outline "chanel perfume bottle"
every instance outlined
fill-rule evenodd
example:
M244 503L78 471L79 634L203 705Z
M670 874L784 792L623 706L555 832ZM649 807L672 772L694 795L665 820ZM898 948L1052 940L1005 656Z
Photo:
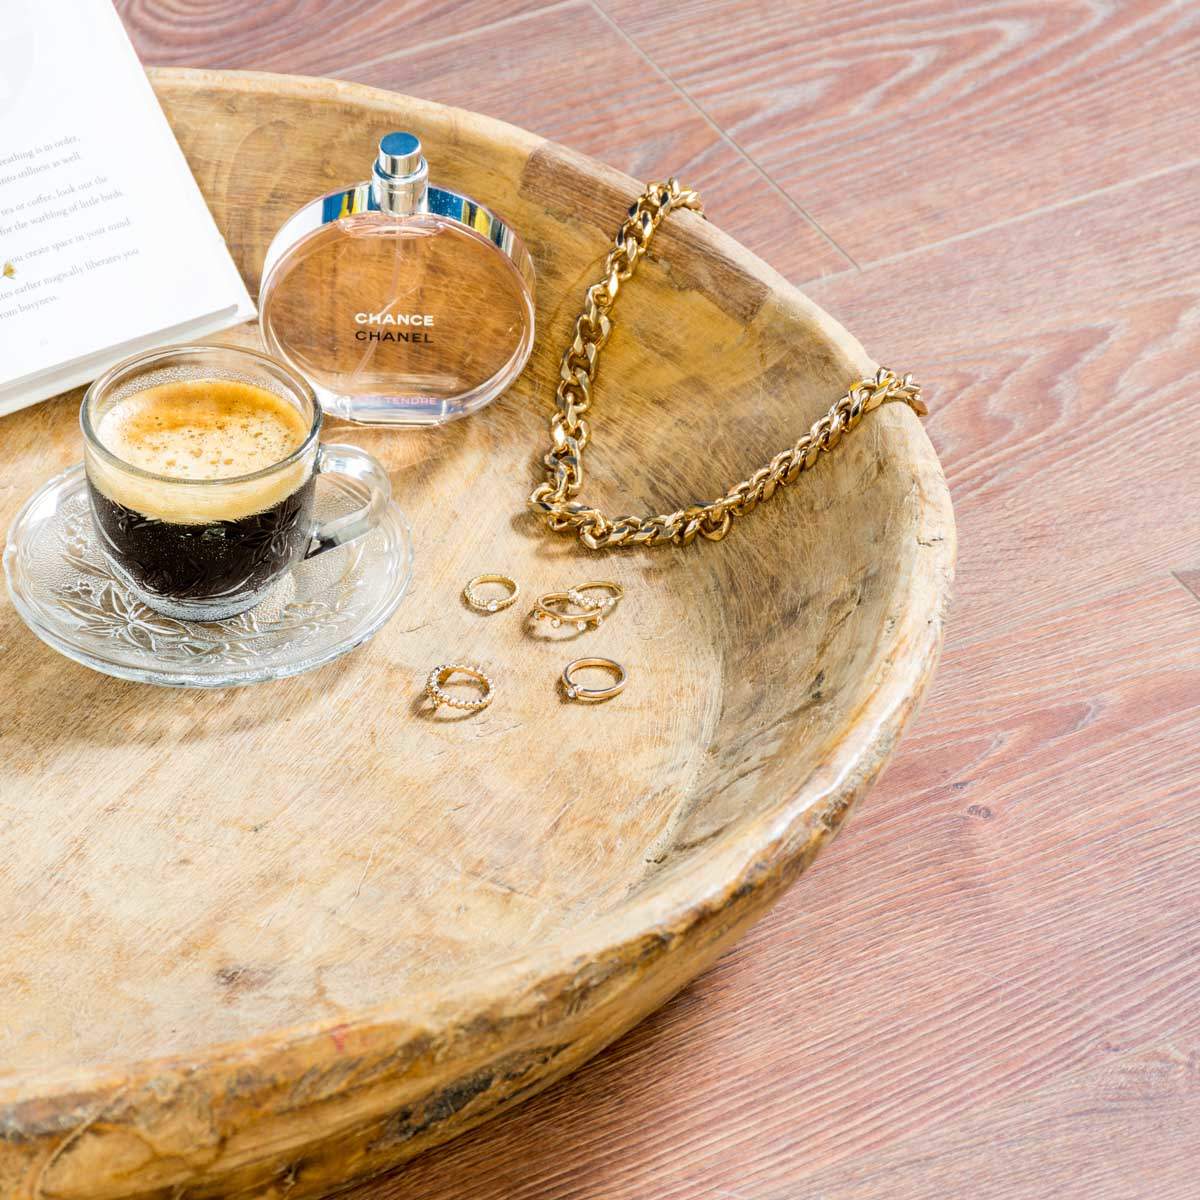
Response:
M519 376L534 341L534 268L523 242L501 218L466 196L430 185L419 140L411 133L393 132L382 138L371 180L319 197L296 212L278 232L267 252L259 301L261 330L268 350L306 376L329 414L367 424L436 425L467 415L492 401Z

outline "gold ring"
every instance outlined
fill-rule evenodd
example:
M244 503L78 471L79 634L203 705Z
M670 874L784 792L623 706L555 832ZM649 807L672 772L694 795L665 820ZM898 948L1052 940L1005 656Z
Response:
M551 625L556 628L565 624L574 626L581 632L588 628L595 628L603 618L603 611L595 610L573 613L553 606L571 603L566 592L550 592L539 597L530 613L531 620L548 620Z
M424 691L436 708L442 704L466 711L480 711L490 704L494 695L494 687L491 678L483 671L473 667L457 664L441 664L431 670L426 681ZM482 687L482 693L477 699L464 699L446 692L443 687L451 675L457 674L465 676Z
M567 700L588 703L593 703L606 700L620 693L624 688L627 676L624 668L614 660L601 657L588 657L574 660L563 669L561 680ZM614 682L606 688L583 688L572 679L572 672L586 668L601 668L611 673L614 677Z
M548 620L554 628L564 624L573 625L581 632L589 628L595 628L610 614L617 603L624 595L624 589L617 583L610 581L593 581L570 588L565 591L547 593L539 597L530 613L532 620ZM596 589L603 589L608 595L595 597L585 594ZM568 605L574 606L577 611L567 610Z
M463 596L468 605L477 611L492 613L499 611L513 604L519 595L519 587L515 580L502 574L482 574L470 580L464 589ZM478 584L502 584L510 593L498 598L484 599L475 590Z
M602 612L613 608L624 595L624 589L618 584L612 581L603 580L585 583L568 589L566 593L567 599L581 609ZM606 591L609 595L593 597L584 594L599 589Z

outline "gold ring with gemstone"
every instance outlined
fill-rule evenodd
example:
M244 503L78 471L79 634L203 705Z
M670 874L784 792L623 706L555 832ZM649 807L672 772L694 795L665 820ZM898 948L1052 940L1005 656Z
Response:
M612 581L603 580L584 583L568 589L565 594L569 602L584 610L604 612L613 608L624 595L624 588ZM607 595L593 597L585 594L596 590L605 590Z
M494 695L494 686L490 677L483 671L474 667L458 664L440 664L431 670L426 680L424 691L436 708L443 704L469 712L481 711L491 703ZM467 699L445 692L444 686L452 675L461 675L481 686L482 694L474 699Z
M594 703L606 700L620 693L624 688L627 677L625 669L616 661L601 657L589 657L574 660L565 667L561 676L561 681L567 700L585 703ZM588 668L599 668L607 671L613 675L615 681L606 688L588 688L580 686L572 677L573 672Z
M617 603L624 595L624 589L617 583L610 581L593 581L569 588L565 591L547 593L539 597L530 613L531 620L548 620L552 626L558 627L564 624L573 625L581 632L589 628L596 628L612 611ZM594 597L586 594L597 589L605 590L606 595ZM567 610L566 605L572 605L577 611Z
M508 607L515 602L519 594L519 585L512 578L502 574L482 574L469 581L463 591L463 597L469 606L480 612L493 613ZM508 590L508 594L500 597L492 598L484 598L476 591L477 585L484 584L499 584Z
M580 631L598 626L603 618L605 610L595 609L570 613L563 608L556 608L555 605L566 605L571 603L567 592L550 592L539 597L530 613L531 620L548 620L552 627L558 628L563 625L573 625Z

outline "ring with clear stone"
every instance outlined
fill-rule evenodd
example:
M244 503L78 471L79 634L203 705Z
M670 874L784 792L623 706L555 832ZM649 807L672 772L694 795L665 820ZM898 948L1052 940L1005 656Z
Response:
M463 591L464 600L472 608L483 613L494 613L510 606L515 602L519 594L519 585L512 578L502 574L482 574L469 581ZM508 594L497 597L486 597L479 594L476 586L484 584L498 584L507 589Z
M624 595L624 589L614 581L603 580L585 583L568 589L565 596L571 603L584 610L604 611L613 608ZM591 596L586 593L602 589L607 595Z
M620 693L624 688L627 677L625 669L614 660L601 657L590 657L575 659L564 668L560 680L567 700L583 703L594 703L604 701ZM574 672L588 668L599 668L613 675L613 683L604 688L590 688L581 686L573 677Z
M450 707L470 712L480 711L490 704L494 696L494 686L491 677L480 669L462 664L440 664L432 669L427 677L424 690L425 694L433 703L435 708L444 704ZM444 686L452 675L463 675L481 686L483 692L478 698L469 699L454 695L444 690Z
M607 609L589 609L573 613L560 606L571 603L567 592L550 592L539 597L530 613L530 619L537 621L548 621L552 627L573 626L579 631L597 627L607 613Z
M573 587L561 592L550 592L539 597L530 613L531 620L547 620L552 627L573 626L579 631L597 628L601 622L611 614L624 592L620 585L610 581L595 581ZM601 596L591 596L586 593L596 589L604 589L608 594ZM565 606L573 606L577 611L572 611Z

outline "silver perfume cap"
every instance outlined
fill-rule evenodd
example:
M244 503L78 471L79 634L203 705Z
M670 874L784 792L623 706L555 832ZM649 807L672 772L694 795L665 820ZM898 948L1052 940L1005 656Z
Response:
M425 207L428 184L428 166L422 155L420 140L411 132L395 131L387 134L380 140L377 158L372 172L372 192L381 211L397 215L404 215L419 211Z

